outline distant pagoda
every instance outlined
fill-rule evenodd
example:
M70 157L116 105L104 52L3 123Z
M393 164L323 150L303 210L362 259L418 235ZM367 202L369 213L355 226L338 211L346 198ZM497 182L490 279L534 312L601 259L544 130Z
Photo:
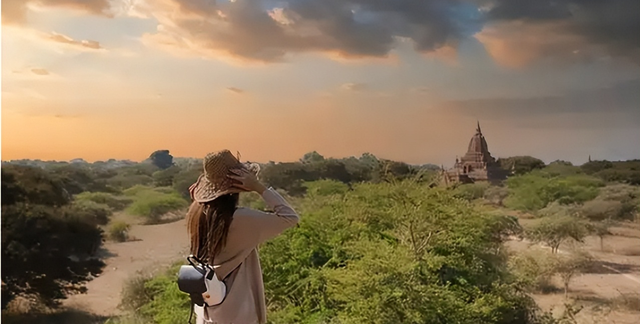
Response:
M443 166L441 170L442 180L445 185L450 185L460 183L489 182L493 184L497 184L506 178L508 172L502 169L491 155L488 149L487 141L482 133L478 120L476 132L470 140L466 154L460 159L456 158L453 168L445 170Z

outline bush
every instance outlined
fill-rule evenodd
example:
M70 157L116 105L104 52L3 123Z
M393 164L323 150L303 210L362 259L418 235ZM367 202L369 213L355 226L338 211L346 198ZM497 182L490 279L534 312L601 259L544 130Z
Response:
M122 210L128 206L132 201L131 199L127 197L117 196L109 193L101 192L84 192L75 196L75 201L89 201L108 206L111 210L116 211Z
M550 203L556 201L562 204L571 204L582 203L594 199L599 194L599 190L604 184L602 181L596 178L584 175L577 175L562 177L555 177L543 172L535 171L525 175L513 177L507 180L507 186L509 190L509 195L505 200L505 205L509 208L526 211L536 211L545 207Z
M308 182L303 185L306 189L307 195L312 196L318 195L322 196L339 195L343 195L349 190L349 186L345 183L334 180L317 180L319 181Z
M142 174L135 174L127 175L119 174L107 180L107 183L114 188L123 189L129 188L136 185L148 185L153 183L153 179L150 175Z
M92 222L97 225L103 225L108 224L109 218L112 214L111 208L105 204L98 203L94 201L88 200L78 200L73 202L72 207L75 211L75 214L82 218L86 219Z
M529 251L515 255L509 261L509 266L512 272L516 277L518 281L524 285L529 291L537 293L553 293L556 289L551 280L554 274L554 265L547 252L541 251L535 251L529 250Z
M123 221L117 221L110 224L108 231L109 238L114 241L119 242L124 242L128 240L128 232L130 228L129 224Z
M145 217L147 224L151 224L158 223L163 215L169 212L183 208L188 207L188 202L176 192L168 193L164 188L159 191L152 189L141 187L135 187L125 191L125 194L130 195L134 195L134 201L126 211L130 214Z
M468 184L464 184L457 186L454 190L454 195L455 197L471 201L478 199L484 198L486 192L491 185L488 183L480 182L478 183Z
M508 196L509 193L507 188L506 187L498 186L491 186L486 189L484 196L485 195L486 200L494 204L499 206L503 206L504 201Z
M189 296L179 290L177 284L177 275L180 263L172 266L167 270L155 276L150 276L141 274L128 280L123 289L122 295L121 308L130 311L146 320L146 322L151 322L161 324L172 324L182 323L189 318L190 302Z
M609 200L595 199L596 200L589 201L584 204L581 209L581 214L585 217L589 219L594 221L598 221L611 218L616 219L623 215L624 207L622 203L618 201Z

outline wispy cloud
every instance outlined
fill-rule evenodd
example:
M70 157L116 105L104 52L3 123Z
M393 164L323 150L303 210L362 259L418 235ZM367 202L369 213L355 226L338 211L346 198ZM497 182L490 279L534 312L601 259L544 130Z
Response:
M232 93L237 94L244 94L245 92L244 90L239 88L233 87L227 87L226 90Z
M365 91L369 89L369 86L365 83L359 83L351 82L349 83L345 83L340 86L340 89L347 91L360 92Z
M52 33L43 35L44 38L50 41L66 44L77 47L93 50L99 50L103 48L98 41L88 40L75 40L68 36L54 32L50 32Z
M22 25L27 23L27 13L30 7L38 6L45 7L60 7L87 13L111 17L113 15L109 11L111 8L109 0L2 0L2 25Z
M33 74L40 75L48 75L50 74L48 70L43 68L34 68L30 70Z

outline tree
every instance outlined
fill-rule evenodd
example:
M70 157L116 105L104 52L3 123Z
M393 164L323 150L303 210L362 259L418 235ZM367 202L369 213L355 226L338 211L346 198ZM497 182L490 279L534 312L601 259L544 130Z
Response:
M571 239L581 243L588 234L588 228L584 221L572 216L562 215L544 217L536 224L526 231L526 236L534 242L544 242L552 249L552 253L557 253L559 246L564 242Z
M515 156L511 157L505 158L500 158L496 161L503 169L508 170L513 170L515 175L521 175L532 171L536 169L541 169L545 167L545 163L541 160L530 156Z
M172 166L173 164L173 157L170 153L169 150L157 150L151 154L149 158L154 165L161 169L166 169Z
M174 182L175 177L181 172L180 168L174 165L173 165L168 168L157 171L152 174L152 177L154 181L154 185L158 187L165 187L172 186Z
M614 166L612 162L604 160L600 161L590 161L580 166L583 171L588 174L592 174L603 170L613 168Z
M311 151L313 152L306 153L300 160L301 163L314 163L321 162L325 160L325 158L317 152L315 151Z
M603 241L605 236L610 235L611 235L610 228L613 224L613 223L610 219L607 219L600 221L592 225L592 229L594 233L594 234L598 236L600 240L600 244L601 250L602 252L604 249Z
M560 277L563 284L565 300L568 296L569 286L572 279L579 274L588 268L591 263L592 259L590 255L583 251L577 250L579 251L573 251L567 256L555 256L554 263L554 270Z
M61 183L47 175L42 169L29 167L7 168L2 167L2 174L2 283L2 309L17 296L24 296L50 307L56 306L67 294L85 291L84 283L100 272L105 263L91 256L101 244L102 231L96 227L94 218L81 215L68 204L70 200Z

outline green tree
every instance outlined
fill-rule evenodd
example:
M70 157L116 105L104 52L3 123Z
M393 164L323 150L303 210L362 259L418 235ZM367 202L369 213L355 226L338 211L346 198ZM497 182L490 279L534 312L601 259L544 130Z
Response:
M600 161L590 161L582 165L581 164L581 169L587 174L593 174L600 171L607 169L613 168L614 166L612 162L604 160Z
M313 152L306 153L300 160L301 163L316 163L324 161L325 159L322 155L315 151L311 151Z
M522 175L537 169L541 169L545 167L545 163L541 160L530 156L514 156L512 157L504 158L500 158L496 161L502 168L506 170L513 171L515 175Z
M162 169L153 173L152 176L155 186L162 187L173 186L175 177L181 172L180 168L174 165L173 165L165 169Z
M152 163L154 165L161 169L166 169L172 166L173 164L173 157L170 153L169 150L157 150L152 153L149 157L149 159Z
M557 253L559 246L568 240L572 239L578 242L583 242L584 238L589 234L589 229L586 223L578 218L566 215L559 215L544 217L537 223L525 232L527 237L534 242L544 242L552 249L552 253Z
M55 307L66 295L85 291L84 283L100 272L105 263L91 256L101 244L102 231L95 226L95 222L80 215L68 205L70 198L59 181L52 178L41 169L28 167L6 168L2 167L2 283L2 306L3 310L16 296L26 296L46 306Z

